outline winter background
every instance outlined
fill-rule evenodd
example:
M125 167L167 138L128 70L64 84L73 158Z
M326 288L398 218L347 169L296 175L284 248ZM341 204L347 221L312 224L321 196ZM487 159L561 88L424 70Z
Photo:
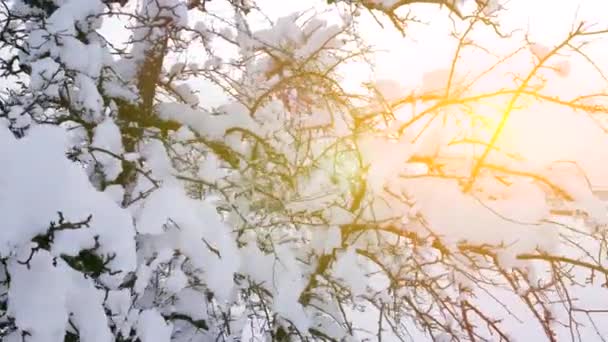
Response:
M313 196L327 185L324 173L302 181L301 198L287 198L289 213L322 211L327 224L315 230L311 223L290 242L284 226L268 235L281 241L271 252L256 247L257 233L234 233L247 219L237 217L238 210L220 216L217 207L246 208L252 222L262 214L251 208L259 197L223 199L221 190L198 198L185 191L184 182L221 184L231 181L253 188L257 179L233 179L226 161L207 151L193 174L182 170L174 155L192 156L185 142L209 139L224 140L224 132L235 125L273 137L284 129L274 122L282 104L269 103L263 123L255 122L221 88L196 76L185 80L174 98L160 96L155 105L159 117L184 124L170 137L179 143L170 146L154 136L129 152L121 135L124 129L105 96L134 101L133 89L104 75L108 66L115 67L125 80L135 80L138 60L144 60L150 46L133 44L133 61L104 55L101 42L93 48L68 40L55 46L33 30L28 39L34 53L25 59L32 70L23 96L14 102L8 89L18 89L19 78L3 77L2 92L7 111L0 130L0 206L0 254L3 263L2 336L5 341L61 341L77 334L82 341L140 340L144 342L176 341L249 340L268 338L268 317L261 316L264 294L250 294L258 287L236 282L235 274L267 287L277 322L301 331L331 332L337 340L374 338L379 312L374 306L343 308L330 300L322 309L300 306L308 277L321 256L341 246L339 226L360 218ZM421 213L449 244L464 241L485 244L513 243L499 256L501 267L526 269L531 280L543 279L544 269L520 263L515 256L540 248L575 256L584 251L606 258L594 243L583 241L581 251L559 245L556 234L547 225L530 230L523 224L501 219L461 193L450 180L418 179L394 185L396 160L414 155L436 156L446 141L446 127L429 121L414 124L412 131L425 129L425 136L415 144L367 139L361 146L363 158L370 162L368 190L378 195L384 185L404 187L417 200L415 205L389 207L406 217L404 225ZM572 193L574 208L588 212L593 224L577 216L555 219L579 229L608 222L604 203L590 192L580 176L583 172L597 195L608 186L608 139L601 117L542 101L530 101L512 113L496 145L526 158L526 167L534 171L556 161L576 162L581 169L576 178L555 173L560 186ZM404 37L386 21L383 29L371 16L360 15L360 37L379 51L372 56L373 68L362 62L348 64L339 70L344 90L362 91L364 82L371 83L385 101L395 101L414 92L432 92L444 88L457 43L449 34L455 24L448 11L433 4L413 4L411 10L422 23L409 24ZM471 93L514 87L513 75L525 75L533 64L571 32L573 23L582 21L605 26L608 2L600 0L556 1L544 0L510 0L499 14L501 29L526 33L528 48L474 84ZM597 66L575 54L555 55L552 71L544 74L543 93L567 99L606 91L605 71L608 49L602 37L584 50ZM522 294L499 286L476 294L474 302L488 314L503 317L502 327L515 341L542 341L548 337L521 299ZM364 267L354 248L344 248L337 256L330 275L346 286L351 297L380 292L377 300L391 302L385 279ZM480 72L522 45L519 39L497 39L494 30L484 26L472 32L471 39L497 56L476 49L464 50L453 83ZM284 19L269 29L263 18L252 15L250 28L264 40L298 35L288 16L295 12L324 11L326 1L261 0L256 3L271 20ZM91 130L41 123L27 103L38 94L61 99L63 78L73 80L75 108L82 110L82 122L91 124ZM540 222L551 214L543 192L525 181L503 190L490 190L508 199L496 205L520 221ZM166 76L179 74L189 62L211 68L243 53L228 44L218 43L217 52L224 60L209 59L201 46L192 45L164 60ZM47 30L74 33L75 23L98 11L97 1L57 0L59 7ZM600 341L608 332L604 312L598 312L594 320L583 323L576 338L570 327L556 325L556 340ZM608 298L600 281L571 289L580 306L601 311L608 307ZM125 28L125 18L107 17L97 29L108 41L125 42L124 37L145 33ZM473 110L493 127L499 123L503 102L483 101ZM125 165L134 160L146 160L131 189L113 181L123 175ZM99 257L104 266L91 274L78 267L83 249ZM431 338L406 317L401 323L406 340L425 341ZM170 14L179 25L195 27L200 17L178 11ZM215 0L207 4L214 13L232 18L232 7ZM144 193L151 183L155 190L135 204L125 204L125 192ZM66 151L83 143L89 150L75 159L89 168L66 158ZM352 178L358 169L347 156L339 177ZM405 123L416 105L404 105L393 113ZM329 320L319 312L341 312L353 321ZM209 113L220 106L231 114L219 118ZM448 333L434 335L435 341L457 339ZM478 136L487 139L492 129L476 128ZM468 279L457 279L458 286L476 286ZM291 153L280 136L276 148ZM585 279L588 270L573 270L572 274ZM490 341L500 339L489 330L482 332ZM465 1L461 6L473 11L477 4ZM556 318L568 321L559 308L555 307ZM385 340L398 340L387 328ZM244 76L242 86L257 84ZM225 139L234 150L240 142ZM491 179L483 187L498 189ZM158 0L162 3L182 3L177 0ZM258 226L267 224L266 218L259 218ZM137 1L126 3L135 11ZM253 298L237 296L241 290ZM149 12L160 11L148 3ZM466 330L458 338L466 341Z

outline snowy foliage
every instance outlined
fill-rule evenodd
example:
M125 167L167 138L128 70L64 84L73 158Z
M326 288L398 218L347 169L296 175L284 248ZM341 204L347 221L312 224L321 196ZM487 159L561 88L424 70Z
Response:
M260 10L253 1L222 1L144 0L14 0L1 5L2 82L7 84L0 94L0 290L0 335L3 341L140 341L144 342L193 341L305 340L354 341L367 338L408 339L412 328L435 340L509 340L509 329L500 325L508 310L490 310L477 299L496 289L510 293L537 321L537 327L550 340L557 338L560 321L575 324L591 316L573 313L574 304L550 305L587 277L571 270L570 266L608 276L601 264L607 250L600 248L600 261L576 248L606 243L604 226L608 221L604 204L592 194L576 165L556 162L538 163L503 152L493 137L467 130L481 127L471 108L486 97L505 99L505 120L520 97L526 97L588 112L605 112L600 105L565 101L542 93L544 68L567 78L572 68L564 58L553 63L553 55L587 32L582 25L553 50L539 44L528 44L533 60L529 77L519 78L515 89L479 95L453 67L426 74L418 89L408 90L390 79L350 92L341 87L349 63L363 63L372 50L359 36L355 11L379 12L400 31L408 20L396 11L414 1L328 1L329 16L306 12L279 18L271 25L253 23ZM477 1L471 15L461 12L464 4L437 0L468 25L499 28L494 18L503 7L495 1ZM223 90L226 102L209 107L210 95L196 91L195 82L202 80ZM102 35L104 23L115 19L126 25L127 34ZM554 220L555 211L573 212L576 228ZM358 325L355 318L362 313L374 324ZM404 114L403 108L417 104L416 112ZM200 58L187 60L193 48ZM501 123L490 130L500 136Z

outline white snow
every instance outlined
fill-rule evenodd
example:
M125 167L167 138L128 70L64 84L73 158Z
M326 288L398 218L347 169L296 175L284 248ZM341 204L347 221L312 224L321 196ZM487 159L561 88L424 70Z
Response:
M68 296L67 290L69 285L66 278L65 269L53 267L52 256L44 250L34 254L31 260L29 269L24 265L20 265L15 259L9 266L9 271L11 275L11 286L8 294L9 298L8 313L15 318L16 324L22 331L28 331L31 335L31 340L37 342L63 342L68 316L68 312L65 304ZM37 286L44 283L44 287Z
M437 292L437 296L474 301L485 295L461 291L458 287L475 288L480 284L436 261L452 263L476 274L482 274L459 255L458 247L474 245L494 250L499 267L524 269L530 283L504 295L511 299L547 281L546 265L517 258L523 253L581 254L564 244L566 228L548 222L555 205L586 213L575 227L587 233L608 222L606 203L595 197L581 170L554 161L584 158L568 134L576 127L601 150L588 118L557 127L554 110L514 110L496 146L520 156L510 159L492 150L468 192L463 190L480 151L454 147L454 141L468 137L487 107L503 108L502 99L487 106L460 104L432 110L437 98L475 95L479 89L460 90L477 66L458 64L453 72L437 61L444 57L441 53L426 56L437 69L406 65L412 84L407 85L395 74L354 90L351 97L340 93L353 74L338 61L353 51L356 19L333 7L325 13L304 12L272 16L272 24L252 18L260 14L253 7L251 15L209 7L207 14L189 11L185 0L150 0L108 5L99 0L54 0L58 8L43 21L34 17L22 27L26 52L15 55L32 70L14 99L2 97L7 116L0 119L0 258L0 295L6 292L7 314L18 330L1 340L20 341L23 332L29 341L64 341L66 332L77 333L82 342L107 342L132 335L143 342L162 342L257 336L269 316L306 334L311 327L345 342L362 337L376 309L368 302L387 303L425 287L389 288L394 275L402 283L421 281L412 269L456 284ZM169 48L159 80L172 82L159 86L153 102L157 118L179 122L181 128L168 132L123 121L126 100L136 109L142 61L170 33ZM570 58L547 63L547 94L579 76L580 67ZM109 7L131 18L125 35L105 34L99 23L109 19ZM534 42L524 54L526 67L545 60L552 48ZM425 98L394 113L395 119L376 113L408 94ZM484 20L493 20L504 9L498 0L479 0L471 6L483 6ZM228 164L209 142L224 143L239 160L238 168ZM413 244L408 234L438 238L452 254L443 255L430 239ZM231 96L217 99L198 79L211 80ZM398 128L422 109L432 112L404 131ZM87 270L79 256L99 258L102 270ZM357 324L355 336L348 336L348 320L360 314L369 322ZM134 179L123 180L123 160L137 166ZM559 201L545 179L572 198ZM190 28L205 36L183 44L178 39L191 37ZM400 2L395 0L373 0L387 10ZM16 12L31 14L34 10L15 0ZM135 144L127 144L127 131L141 133ZM210 330L198 331L192 322L204 319ZM554 148L547 149L530 138L539 136ZM370 115L361 126L359 105ZM516 107L537 99L522 95ZM54 126L40 123L57 119L70 121ZM322 274L317 272L322 260L331 260ZM194 321L166 318L181 313ZM586 288L579 293L592 298L592 289ZM583 150L601 161L598 151ZM496 121L480 137L491 135ZM454 328L459 317L445 319ZM438 163L411 162L412 157ZM142 18L156 26L139 25ZM508 327L518 325L507 317ZM302 300L305 289L311 300ZM563 315L555 305L550 311Z
M140 313L137 323L137 334L142 342L167 342L171 340L172 325L166 322L157 310L153 309L145 310Z
M101 165L107 181L113 181L122 171L122 161L119 159L123 152L122 138L120 130L112 118L108 117L95 127L92 143L92 147L100 149L100 151L94 151L93 154L95 158Z

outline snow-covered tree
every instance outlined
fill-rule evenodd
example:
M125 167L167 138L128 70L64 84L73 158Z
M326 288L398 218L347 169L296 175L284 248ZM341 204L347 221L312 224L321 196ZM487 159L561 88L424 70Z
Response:
M582 116L608 113L601 100L606 94L585 94L570 100L546 92L548 74L566 76L571 71L565 52L584 57L589 65L597 65L585 52L591 39L607 31L581 22L554 48L527 41L510 56L497 56L494 63L478 75L460 74L461 56L468 48L482 48L470 36L478 29L489 30L499 39L514 39L500 27L500 12L506 9L495 1L411 0L330 0L312 10L272 19L252 0L12 0L0 4L1 78L0 117L0 335L3 341L304 341L407 340L425 338L442 341L511 341L513 322L525 318L549 340L582 340L580 329L589 324L602 336L594 320L603 311L581 305L573 293L608 283L605 204L593 195L578 164L559 160L543 163L509 150L500 140L510 117L520 106L542 103L580 111ZM379 24L407 35L417 3L445 8L442 14L453 18L457 47L450 67L427 74L419 89L406 90L393 81L369 82L353 91L344 86L351 66L367 64L375 49L360 33L362 18L376 18ZM530 60L528 73L515 75L513 87L482 91L477 85L489 73L508 66L509 60L523 56ZM487 103L499 103L495 122L476 114L487 110ZM217 96L211 89L221 89L224 102L216 106Z

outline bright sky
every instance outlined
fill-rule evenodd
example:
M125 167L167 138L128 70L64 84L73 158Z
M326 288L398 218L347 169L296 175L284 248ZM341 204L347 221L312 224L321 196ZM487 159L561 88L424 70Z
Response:
M545 104L532 106L513 114L504 133L504 143L519 151L524 151L526 156L539 162L553 160L577 160L587 171L592 183L602 186L608 182L608 136L582 113L574 113L567 109ZM449 67L456 45L455 40L449 36L452 26L446 12L435 5L424 4L412 6L417 17L429 25L415 24L408 28L405 38L389 26L383 30L372 20L366 23L362 33L382 52L378 55L375 75L377 79L395 79L405 86L407 92L419 87L424 73L438 69ZM499 40L491 29L480 29L472 35L475 41L497 54L506 54L522 45L523 33L527 32L530 40L548 46L553 46L563 40L576 22L598 23L597 29L606 26L605 16L608 11L608 0L511 0L502 2L507 9L500 16L502 31L521 30L513 39ZM608 86L588 62L579 56L563 56L570 63L571 71L567 78L546 74L549 82L543 93L566 99L582 95L607 90ZM505 65L506 69L485 79L480 85L482 91L498 90L503 87L513 87L512 78L507 72L513 72L521 75L527 73L532 67L531 53L524 54ZM479 50L465 52L458 69L461 73L481 71L494 60ZM305 7L298 6L313 6L314 1L294 1L260 0L260 4L274 16L285 15ZM608 42L597 40L585 49L601 68L608 75ZM354 77L352 81L358 82L359 78Z
M577 160L586 170L593 183L600 186L608 185L608 136L583 113L574 113L567 109L545 104L537 105L513 113L503 134L503 143L518 151L523 151L528 158L539 162L557 160ZM456 41L449 36L452 26L445 9L433 4L418 4L411 7L417 18L429 25L415 24L408 27L405 38L389 25L383 30L370 18L360 17L364 22L362 34L381 51L377 57L374 78L379 79L394 79L404 85L404 95L421 86L422 77L426 72L449 67L456 47ZM608 11L608 0L501 0L507 10L500 13L500 20L503 31L520 30L514 39L497 39L495 33L489 28L477 30L471 38L497 55L506 54L521 46L523 42L523 33L527 33L531 41L548 46L556 45L568 34L575 22L597 23L600 28ZM608 90L608 85L581 56L563 56L570 64L571 72L566 79L547 72L549 82L543 93L565 99L573 98L579 95ZM496 73L479 83L480 91L492 91L507 87L513 88L512 73L523 75L531 69L533 59L531 53L523 53ZM320 5L326 5L326 0L256 0L268 17L275 18ZM469 50L464 52L462 60L457 68L458 73L479 72L496 60L479 50ZM585 49L608 76L608 41L595 41ZM201 85L202 102L211 105L221 104L223 97L218 90ZM357 84L368 76L362 69L349 73L348 83ZM110 34L120 34L120 23L110 22L104 28ZM202 55L199 51L190 51L189 55L196 60ZM217 6L222 2L210 2L210 6Z

